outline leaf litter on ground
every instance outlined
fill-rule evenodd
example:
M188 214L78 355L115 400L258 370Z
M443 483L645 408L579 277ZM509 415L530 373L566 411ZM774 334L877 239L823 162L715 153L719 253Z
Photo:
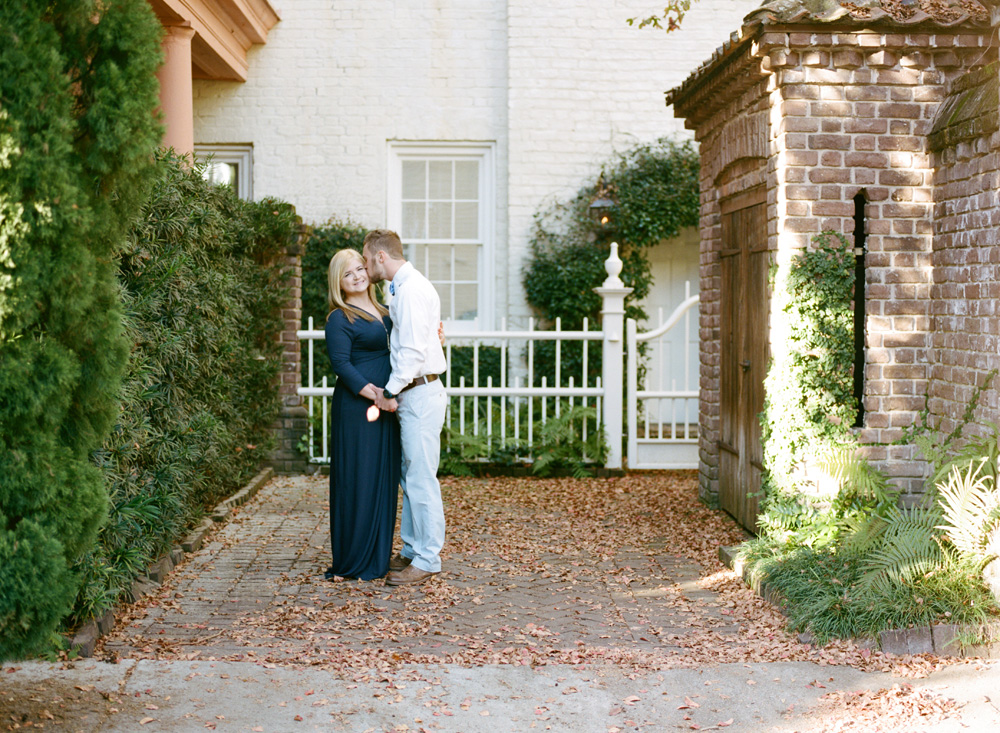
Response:
M696 472L675 470L590 479L486 478L443 478L442 486L448 529L442 559L445 572L418 587L390 588L382 581L328 583L321 578L327 559L328 510L326 477L281 477L260 493L155 592L129 608L126 619L99 647L107 656L126 655L135 658L241 660L267 665L317 666L365 681L384 676L419 679L415 664L610 665L641 671L741 662L806 661L922 677L944 662L934 656L892 657L849 640L807 645L788 632L781 612L750 589L717 558L720 545L736 545L747 536L728 515L698 502ZM227 553L246 552L252 539L259 564L275 549L294 555L296 561L269 576L275 595L249 601L236 616L202 587L233 566ZM258 513L281 512L286 531L280 538L253 531ZM288 507L267 505L287 496ZM202 610L207 602L215 608L207 618Z

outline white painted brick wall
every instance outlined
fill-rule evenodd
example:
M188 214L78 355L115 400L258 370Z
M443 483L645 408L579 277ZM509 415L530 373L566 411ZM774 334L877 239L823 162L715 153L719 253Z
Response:
M389 140L486 141L496 143L496 313L522 318L528 316L520 281L533 214L546 202L570 196L594 177L615 152L666 135L687 136L663 100L663 93L679 83L726 39L759 0L699 0L676 33L630 28L624 19L657 5L629 0L436 0L432 3L405 3L388 0L272 1L281 18L264 45L251 50L246 84L195 80L195 142L254 144L254 196L276 196L291 202L306 222L320 223L335 215L372 227L386 224L387 149Z

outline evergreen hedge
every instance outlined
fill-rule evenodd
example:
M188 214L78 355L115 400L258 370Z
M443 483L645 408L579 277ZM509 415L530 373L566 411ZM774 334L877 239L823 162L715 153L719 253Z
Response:
M126 309L126 330L132 346L119 420L97 458L107 480L111 502L109 522L102 528L96 548L85 556L78 567L84 579L74 612L78 620L99 614L119 600L149 563L169 548L211 506L250 479L267 456L272 437L270 429L280 407L275 381L281 366L281 307L288 293L280 266L284 248L297 234L298 220L291 205L272 200L249 203L238 198L230 188L205 182L201 167L194 168L167 152L158 156L158 180L130 234L119 265L122 294Z
M115 253L145 193L154 150L162 133L153 115L159 93L154 74L160 62L159 25L145 0L7 0L0 4L0 659L25 655L45 643L73 603L79 583L70 566L91 547L108 508L103 476L90 459L113 425L128 351L115 284Z

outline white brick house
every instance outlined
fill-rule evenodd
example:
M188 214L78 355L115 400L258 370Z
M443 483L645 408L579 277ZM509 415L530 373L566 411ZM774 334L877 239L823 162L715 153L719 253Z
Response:
M446 0L416 4L374 0L271 2L280 19L262 44L249 49L247 81L194 79L194 143L201 150L218 150L241 163L254 198L271 195L292 202L306 223L318 224L335 215L365 226L396 228L414 248L410 255L438 281L456 329L498 327L501 315L522 322L529 314L520 282L533 216L546 202L570 196L595 177L613 154L666 135L687 136L664 105L663 91L679 83L717 46L719 29L737 27L755 0L700 0L688 15L681 31L671 33L628 27L626 18L656 9L623 0L528 2L524 0ZM697 281L697 238L692 236L652 253L660 279L649 305L670 307L679 297L685 277Z

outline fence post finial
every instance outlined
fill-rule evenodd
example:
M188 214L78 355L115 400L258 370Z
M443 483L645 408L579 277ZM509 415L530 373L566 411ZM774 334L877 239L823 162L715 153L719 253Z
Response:
M621 288L625 286L619 276L623 268L623 263L618 254L618 243L613 241L610 245L610 253L608 258L605 262L605 269L608 276L602 285L603 288Z

